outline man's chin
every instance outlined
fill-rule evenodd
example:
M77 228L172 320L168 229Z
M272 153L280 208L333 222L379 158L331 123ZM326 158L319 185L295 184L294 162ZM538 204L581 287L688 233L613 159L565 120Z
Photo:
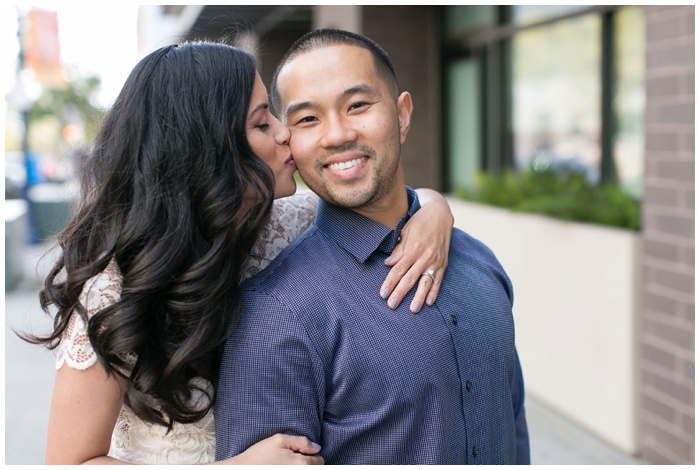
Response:
M332 205L348 209L357 209L365 207L376 201L381 190L381 185L377 185L375 181L370 181L359 179L348 180L343 183L338 183L328 184L329 182L318 179L308 181L304 180L306 185L323 200Z
M365 193L351 192L353 193L337 194L332 194L327 198L323 199L334 205L348 209L360 209L372 204L376 197L376 193Z

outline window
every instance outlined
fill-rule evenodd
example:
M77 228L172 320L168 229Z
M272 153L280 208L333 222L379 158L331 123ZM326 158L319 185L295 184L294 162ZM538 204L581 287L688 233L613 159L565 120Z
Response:
M600 140L601 130L600 83L600 18L596 15L586 15L574 19L520 32L513 36L513 101L514 167L521 171L529 168L584 172L590 184L600 181Z
M512 8L512 20L514 24L523 25L527 25L562 16L566 14L577 12L588 8L584 5L514 5Z
M444 8L444 56L446 144L447 159L445 185L447 190L472 187L474 173L480 170L497 171L508 167L522 172L529 168L582 172L592 185L602 181L617 183L636 198L641 196L643 171L644 27L643 8L638 6L449 6Z
M460 157L449 159L448 173L451 177L450 183L453 187L470 188L474 186L474 177L481 168L481 158L480 96L479 67L477 62L469 58L465 58L452 63L447 72L447 87L449 99L453 105L448 106L448 116L445 123L448 137L447 143L448 153Z
M643 171L645 84L644 68L645 26L642 7L626 7L619 10L615 18L615 53L616 84L613 99L613 108L615 117L614 162L619 183L628 193L640 198L643 190Z
M496 25L496 10L491 6L484 6L474 5L472 6L461 6L457 7L451 6L446 7L447 9L443 30L446 38L458 37L464 34L469 34L478 31L490 28Z

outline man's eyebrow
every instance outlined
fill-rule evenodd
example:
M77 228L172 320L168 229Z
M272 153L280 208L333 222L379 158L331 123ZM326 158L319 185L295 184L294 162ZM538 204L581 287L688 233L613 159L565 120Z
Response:
M285 115L288 116L299 111L303 109L310 108L314 106L312 102L306 101L307 102L294 103L288 106L286 110Z
M269 108L269 103L262 103L257 106L249 113L248 118L249 119L256 113L260 110Z
M378 94L377 90L373 87L369 85L365 84L360 84L350 88L346 90L342 93L341 98L346 98L358 93L373 94Z

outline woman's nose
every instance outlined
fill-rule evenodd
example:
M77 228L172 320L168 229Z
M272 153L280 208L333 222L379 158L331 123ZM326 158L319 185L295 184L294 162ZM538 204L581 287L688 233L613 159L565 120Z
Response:
M291 133L288 128L281 123L282 122L277 121L278 128L275 135L275 140L278 145L288 145L290 139Z

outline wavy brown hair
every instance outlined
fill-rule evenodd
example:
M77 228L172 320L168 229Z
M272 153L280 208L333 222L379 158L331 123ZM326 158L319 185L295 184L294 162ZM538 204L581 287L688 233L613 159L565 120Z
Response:
M46 336L26 335L25 340L56 348L73 314L88 318L78 298L87 280L103 271L111 260L115 260L123 276L120 300L92 316L88 322L88 337L102 366L109 372L128 379L124 400L142 420L171 427L174 421L188 423L201 419L212 406L214 397L194 405L190 399L199 386L192 379L199 376L216 385L221 348L236 323L240 310L239 284L244 262L270 211L274 185L271 169L253 153L246 139L245 124L256 72L254 57L224 44L197 42L164 47L148 55L134 68L102 125L91 152L79 166L81 198L77 211L59 236L60 257L48 275L39 299L45 312L56 311L52 333ZM125 358L130 352L138 356L133 368Z

